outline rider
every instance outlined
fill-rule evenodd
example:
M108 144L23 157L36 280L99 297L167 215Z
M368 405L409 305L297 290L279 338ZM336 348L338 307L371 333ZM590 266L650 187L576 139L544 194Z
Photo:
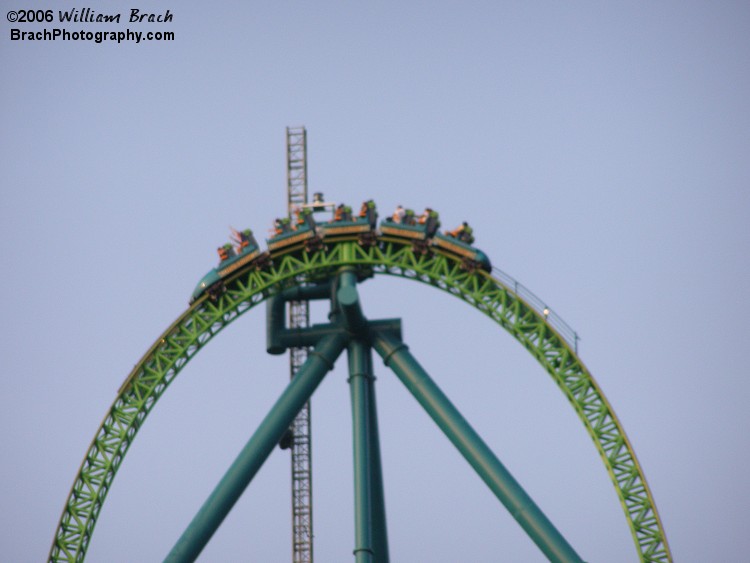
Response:
M401 222L406 225L416 225L416 219L415 215L414 210L410 209L406 209L403 217Z
M235 252L231 244L228 243L218 248L217 251L219 255L221 261L224 261L235 256Z
M367 220L372 228L374 228L376 224L377 220L377 215L376 206L374 200L371 199L364 202L363 203L359 213L359 217Z
M256 248L259 246L255 238L251 229L246 229L240 232L233 229L233 238L237 244L237 251L238 253L242 252L245 248L252 245Z
M392 221L395 223L402 223L405 215L405 209L399 204L396 208L392 216Z
M303 227L306 225L310 227L310 228L314 228L315 224L313 214L313 210L306 207L302 207L297 210L297 219L296 228L298 229Z
M274 223L275 235L277 236L291 231L290 219L286 218L277 218Z
M440 225L439 218L438 220L439 214L428 207L418 219L418 224L425 225L425 229L427 238L432 238L437 231Z
M446 235L457 239L467 244L472 244L474 241L473 230L468 224L465 220L461 225L452 231L447 232Z
M344 220L345 208L344 204L339 204L336 208L334 214L333 221L335 222L339 222Z

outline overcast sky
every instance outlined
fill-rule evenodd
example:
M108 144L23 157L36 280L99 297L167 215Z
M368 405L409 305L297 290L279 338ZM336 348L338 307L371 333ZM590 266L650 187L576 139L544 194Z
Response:
M580 334L580 354L621 419L649 482L677 562L744 561L750 548L747 526L750 486L747 478L750 380L747 364L750 212L750 6L744 2L376 2L145 2L138 10L174 14L172 23L128 23L131 4L106 0L88 5L53 0L35 6L0 0L0 250L2 273L0 344L2 560L33 563L46 557L62 507L88 445L131 368L183 310L197 281L216 264L215 248L227 241L230 226L267 233L274 218L285 214L285 126L307 126L310 190L353 206L373 197L384 214L398 205L437 209L446 228L468 219L492 263L525 284ZM409 348L586 561L631 562L638 557L615 491L585 428L551 378L510 335L452 296L410 281L377 278L360 286L365 313L372 319L400 316ZM287 359L265 354L265 309L260 306L236 322L190 361L147 419L114 481L92 538L89 562L161 561L283 389L288 377ZM375 362L392 562L544 561L541 554L378 358ZM318 562L351 561L354 543L350 415L346 362L338 362L313 398L315 555ZM206 549L201 561L290 562L289 452L276 450ZM78 31L174 31L173 42L12 41L12 29L34 32L45 28ZM122 13L120 24L9 23L9 10L87 8L103 14ZM316 306L312 321L324 322L326 311Z

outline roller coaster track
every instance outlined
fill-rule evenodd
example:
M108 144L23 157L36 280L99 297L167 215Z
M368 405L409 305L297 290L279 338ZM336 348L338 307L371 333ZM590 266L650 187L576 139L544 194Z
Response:
M367 248L346 240L312 252L294 252L274 255L272 263L259 270L250 264L225 281L226 290L216 301L204 295L179 317L154 343L128 376L87 451L64 508L49 556L49 561L82 561L107 494L129 447L150 411L181 370L209 341L240 316L286 287L330 279L343 266L355 267L362 274L397 276L435 286L464 301L492 319L521 343L551 376L568 399L594 442L619 497L641 561L662 563L672 561L666 537L652 496L633 449L603 392L577 355L577 337L566 325L555 323L544 303L529 303L508 275L504 280L480 270L468 273L454 257L437 253L416 255L408 243L384 242Z

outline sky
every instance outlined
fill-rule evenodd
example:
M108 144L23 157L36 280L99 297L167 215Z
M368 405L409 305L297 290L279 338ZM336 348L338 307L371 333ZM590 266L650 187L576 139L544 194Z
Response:
M373 197L384 215L397 205L438 210L446 229L469 220L479 246L498 267L524 284L578 332L581 357L604 391L634 447L652 490L675 561L744 561L748 552L750 386L747 367L750 212L750 6L743 2L342 2L142 2L140 11L174 15L170 23L128 23L132 4L107 0L89 5L54 0L28 8L122 13L121 23L11 23L9 13L28 6L0 0L0 253L2 270L0 345L2 560L36 562L46 557L66 498L88 445L134 363L184 310L196 282L216 264L215 248L227 241L230 226L265 233L286 210L285 127L307 127L309 189L354 206ZM411 281L376 278L359 286L368 318L401 317L409 348L585 561L629 562L638 560L624 515L597 451L568 402L549 376L513 338L478 312L443 292ZM162 561L286 384L287 357L266 355L264 307L248 312L200 352L181 373L148 417L117 474L93 535L88 562ZM378 358L375 367L391 561L544 561L543 556ZM317 391L312 401L315 560L351 562L354 543L350 413L346 365L342 360ZM203 553L200 561L290 561L289 453L276 449ZM78 31L174 31L173 42L13 41L12 30L37 31L47 27ZM312 322L325 322L326 310L316 305Z

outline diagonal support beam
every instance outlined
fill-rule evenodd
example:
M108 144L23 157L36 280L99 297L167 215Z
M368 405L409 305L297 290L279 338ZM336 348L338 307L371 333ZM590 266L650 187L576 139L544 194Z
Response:
M582 563L582 559L553 525L460 413L411 354L404 343L385 332L379 331L374 334L373 345L388 367L392 369L412 394L451 441L550 561L562 563Z
M165 560L170 563L192 562L196 559L279 441L301 408L309 399L327 372L333 368L335 362L347 344L348 338L343 332L323 337L267 415L227 472L186 529Z

